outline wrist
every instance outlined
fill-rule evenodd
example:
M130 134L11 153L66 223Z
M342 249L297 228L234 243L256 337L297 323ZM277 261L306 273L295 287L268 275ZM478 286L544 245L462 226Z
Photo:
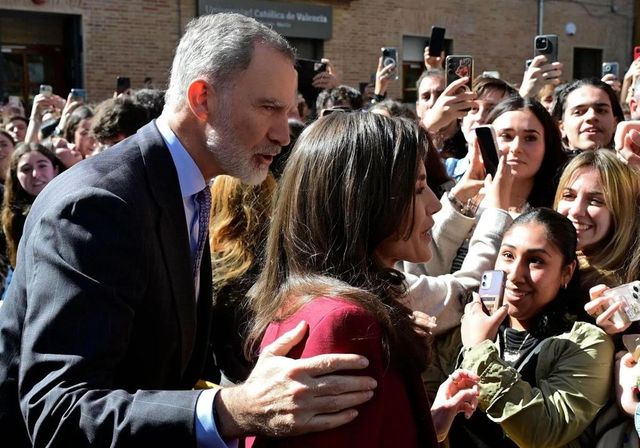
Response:
M227 440L239 438L248 435L248 431L244 431L241 424L239 423L240 419L238 416L241 412L235 409L235 405L242 402L236 398L238 390L241 386L235 386L237 387L222 388L217 394L214 401L212 410L216 426L219 434L223 439Z
M471 198L461 201L456 195L452 189L448 194L447 198L451 203L454 209L459 213L467 217L474 218L477 210L477 204L474 203Z

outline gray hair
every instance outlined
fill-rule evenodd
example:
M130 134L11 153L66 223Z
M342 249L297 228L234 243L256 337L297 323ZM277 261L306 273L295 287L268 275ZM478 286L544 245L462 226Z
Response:
M165 98L167 104L177 108L185 102L188 85L199 78L224 86L230 82L237 73L246 69L251 61L255 43L265 43L295 61L295 51L282 36L270 28L249 17L231 12L197 17L189 23L177 47L170 74L169 85Z

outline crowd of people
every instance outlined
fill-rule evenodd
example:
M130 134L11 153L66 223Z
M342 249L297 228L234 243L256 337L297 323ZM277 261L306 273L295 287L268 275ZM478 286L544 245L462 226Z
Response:
M414 107L386 97L399 67L379 61L371 85L362 91L340 83L339 69L327 58L312 83L319 94L313 105L298 93L295 52L283 37L252 19L236 14L216 14L193 19L177 47L167 88L120 92L96 105L46 92L36 95L29 112L4 107L0 143L0 180L3 190L0 249L0 429L15 446L266 446L639 447L640 439L640 331L630 306L614 298L615 288L629 284L630 300L639 300L640 270L640 120L640 59L635 60L622 78L568 80L561 64L537 55L519 81L484 76L447 83L440 58L426 52ZM495 129L497 167L490 168L475 129L486 124ZM477 294L488 274L504 279L494 307Z

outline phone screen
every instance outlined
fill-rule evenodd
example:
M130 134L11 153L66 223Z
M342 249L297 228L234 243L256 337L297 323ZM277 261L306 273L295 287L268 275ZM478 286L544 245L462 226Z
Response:
M298 73L298 90L303 96L307 104L315 106L316 100L320 90L312 85L313 79L316 75L318 73L326 70L326 65L320 61L311 59L299 58L296 61L295 67Z
M429 43L429 56L440 56L444 48L444 38L446 29L441 27L433 26L431 32Z
M484 125L482 126L478 126L474 129L477 137L478 142L487 174L495 175L499 163L497 143L494 128L490 125Z

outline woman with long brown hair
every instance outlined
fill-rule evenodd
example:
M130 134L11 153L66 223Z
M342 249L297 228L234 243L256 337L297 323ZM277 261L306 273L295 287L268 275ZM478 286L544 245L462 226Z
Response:
M478 377L458 370L442 385L430 411L420 374L428 364L428 335L412 318L412 312L398 301L407 293L404 276L392 266L401 259L418 262L430 259L429 242L432 216L441 206L428 186L423 158L428 146L428 136L413 122L364 113L334 113L317 121L302 134L293 151L280 183L267 244L265 267L253 291L252 304L257 317L249 337L249 347L255 347L262 339L262 347L303 320L309 324L309 334L305 341L292 349L289 355L295 358L327 353L358 353L366 356L371 363L364 373L375 377L378 386L371 400L358 408L358 417L351 423L333 430L287 439L256 439L254 446L432 446L445 437L453 417L459 412L473 413Z

